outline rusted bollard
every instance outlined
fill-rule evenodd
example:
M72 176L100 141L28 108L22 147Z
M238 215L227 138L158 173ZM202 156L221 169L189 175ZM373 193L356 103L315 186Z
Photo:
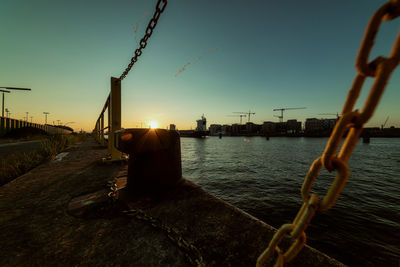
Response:
M115 133L115 147L122 152L129 154L127 186L127 190L132 193L136 192L145 193L163 193L176 186L182 179L180 140L179 132L160 129L147 129L140 128L136 129L124 129Z

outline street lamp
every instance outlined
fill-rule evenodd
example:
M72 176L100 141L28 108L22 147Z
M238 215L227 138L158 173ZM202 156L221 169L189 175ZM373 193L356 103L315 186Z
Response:
M47 123L47 115L51 113L47 112L43 112L44 115L45 113L45 126Z
M0 92L2 92L2 108L3 106L2 111L2 117L4 117L4 93L10 93L10 91L6 90L1 90L0 88Z
M32 90L29 88L25 88L9 87L0 87L0 88L7 89L7 90L0 90L3 94L2 95L2 117L4 117L4 95L5 91L6 93L10 93L10 91L6 91L9 90L30 90L28 91Z

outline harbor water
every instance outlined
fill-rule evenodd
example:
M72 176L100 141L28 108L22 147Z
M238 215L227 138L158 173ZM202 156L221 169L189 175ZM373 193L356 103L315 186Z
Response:
M313 160L320 156L328 139L324 138L290 138L280 137L267 139L260 137L208 137L203 139L181 138L183 176L196 183L209 192L277 228L281 225L292 221L302 204L300 189L305 176ZM400 138L372 138L370 144L363 144L360 140L349 161L350 178L335 205L331 210L321 213L317 213L307 230L307 244L333 257L350 266L399 266L400 252ZM322 170L314 184L312 191L323 197L336 174ZM266 240L266 247L270 240Z

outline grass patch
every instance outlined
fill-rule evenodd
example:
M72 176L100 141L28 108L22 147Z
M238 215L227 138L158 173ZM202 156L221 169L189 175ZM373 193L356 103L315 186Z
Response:
M68 135L54 135L50 136L46 139L41 142L41 146L37 151L10 154L9 156L0 159L0 185L3 185L7 183L32 169L42 163L52 158L59 153L65 149L69 146L82 141L88 137L84 134L72 134Z
M22 128L19 128L13 129L0 138L0 143L4 143L13 142L34 140L43 139L47 137L48 137L48 135L44 130L32 127L26 127Z

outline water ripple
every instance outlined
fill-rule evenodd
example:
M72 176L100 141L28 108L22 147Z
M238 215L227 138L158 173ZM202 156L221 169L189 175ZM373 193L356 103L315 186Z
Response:
M206 190L276 227L293 219L301 205L300 187L312 161L322 154L327 138L272 138L268 141L259 137L248 138L245 142L242 137L225 137L221 139L209 137L205 139L181 139L183 176L202 186ZM351 176L336 204L331 210L316 215L307 232L308 244L351 266L397 266L400 255L400 184L400 139L384 139L374 138L369 145L358 144L349 162ZM322 170L313 187L313 192L324 195L334 178L334 174Z

